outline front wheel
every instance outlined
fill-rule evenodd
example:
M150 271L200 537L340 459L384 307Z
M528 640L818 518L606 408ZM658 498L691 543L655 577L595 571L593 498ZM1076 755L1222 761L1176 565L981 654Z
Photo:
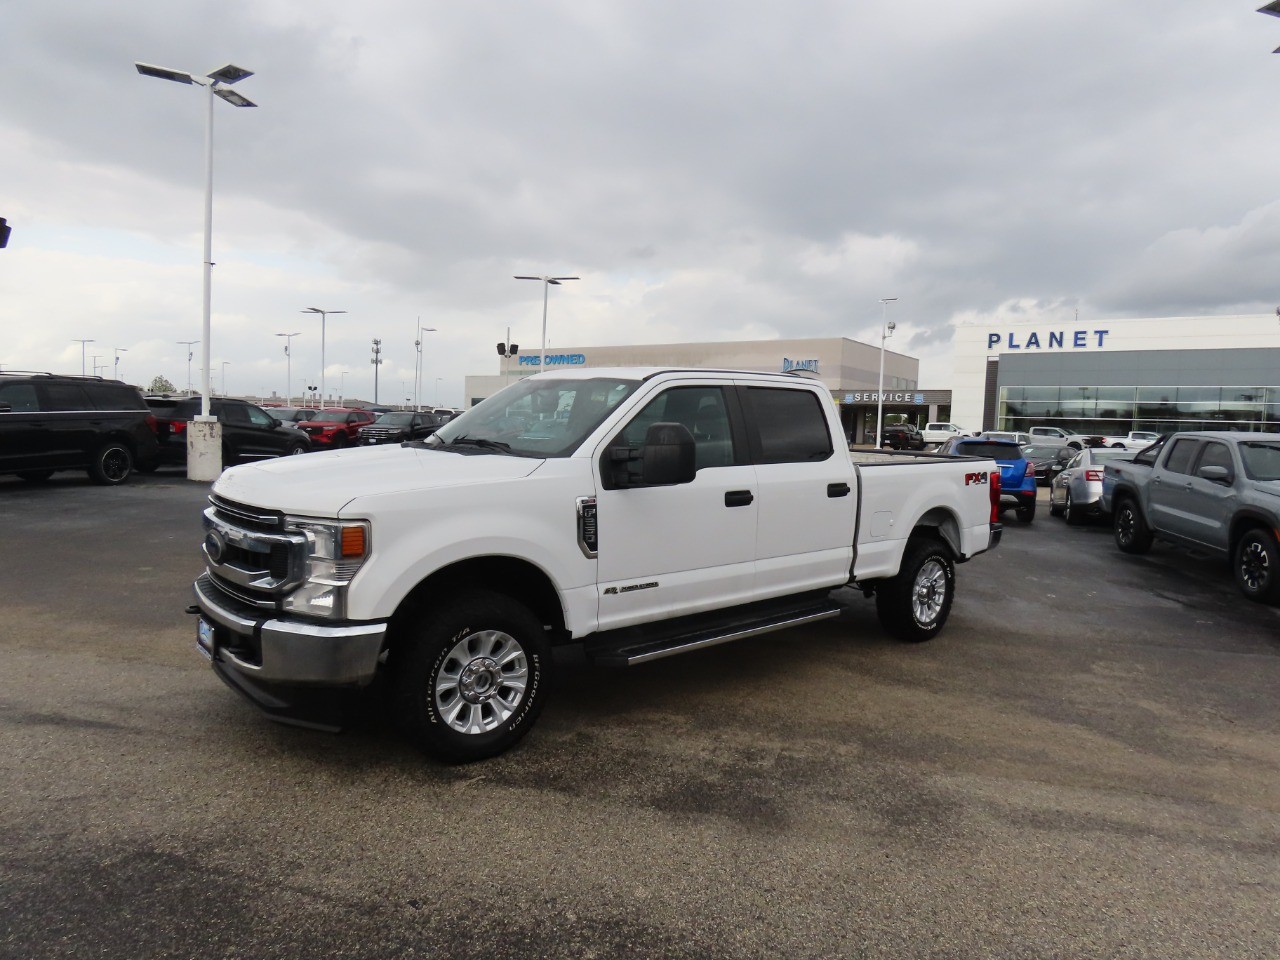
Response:
M1118 549L1129 554L1144 554L1151 548L1153 536L1146 524L1137 505L1133 499L1126 497L1116 506L1113 523L1113 533Z
M121 441L110 441L99 449L88 467L89 476L93 482L102 485L117 485L126 481L134 470L134 459L130 448Z
M511 747L528 732L543 707L549 688L550 646L542 623L526 606L508 597L491 591L475 591L463 594L440 609L431 610L425 623L409 627L391 658L393 704L398 719L408 735L429 755L450 762L469 762L496 755Z
M877 586L876 595L877 614L883 627L894 637L909 642L927 641L938 634L947 620L954 596L955 571L950 551L942 544L930 537L909 541L898 575Z
M1233 566L1236 582L1242 594L1248 599L1260 602L1273 603L1280 599L1280 553L1275 538L1265 530L1257 528L1248 531L1242 536L1235 549Z

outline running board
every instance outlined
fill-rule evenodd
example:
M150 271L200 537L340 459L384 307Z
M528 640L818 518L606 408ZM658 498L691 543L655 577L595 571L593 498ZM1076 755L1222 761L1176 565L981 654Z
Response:
M735 608L726 615L725 611L665 623L653 628L639 627L626 628L597 635L583 645L588 661L601 666L631 666L728 642L837 617L844 607L824 596L819 599L805 598L798 602L795 598L781 604L775 601Z

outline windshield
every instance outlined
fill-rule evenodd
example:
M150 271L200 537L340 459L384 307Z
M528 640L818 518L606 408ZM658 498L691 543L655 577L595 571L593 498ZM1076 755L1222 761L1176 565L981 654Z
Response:
M375 420L376 425L395 426L410 426L414 415L412 412L394 412L383 414Z
M504 453L541 458L565 457L573 453L616 406L636 389L638 381L611 378L561 379L530 378L507 387L444 425L423 444L428 447L456 450L464 446L470 452Z
M1247 441L1239 443L1239 450L1247 475L1253 480L1280 480L1280 443L1271 442Z

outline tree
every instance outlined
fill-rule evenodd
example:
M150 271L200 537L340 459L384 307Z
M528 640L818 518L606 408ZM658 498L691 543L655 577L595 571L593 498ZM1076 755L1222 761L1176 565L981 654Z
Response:
M148 394L172 394L177 392L176 388L172 383L162 376L156 375L147 388Z

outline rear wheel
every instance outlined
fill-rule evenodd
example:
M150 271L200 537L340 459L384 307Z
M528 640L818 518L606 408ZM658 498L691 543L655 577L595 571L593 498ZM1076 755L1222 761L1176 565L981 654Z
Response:
M1116 506L1113 523L1113 533L1118 549L1129 554L1144 554L1151 548L1153 537L1145 522L1137 505L1131 497L1125 497Z
M1234 574L1239 589L1246 598L1260 602L1273 603L1280 599L1280 553L1275 538L1266 530L1256 528L1246 532L1239 541L1234 552Z
M509 748L525 735L540 713L548 692L550 648L542 623L526 606L508 597L492 591L471 591L431 612L430 616L400 639L402 646L392 652L391 664L394 710L405 731L427 754L450 762L468 762L492 756Z
M954 596L954 565L948 547L931 538L919 538L909 542L898 574L876 588L877 613L883 627L896 638L909 642L927 641L938 634L947 620Z
M1067 523L1073 525L1080 523L1083 518L1080 510L1074 503L1070 488L1067 488L1066 497L1064 508L1064 516Z
M120 441L109 441L98 450L87 469L92 482L102 485L117 485L126 481L133 471L134 459L131 451L127 445Z
M1016 509L1016 514L1019 520L1024 523L1031 523L1034 519L1036 508L1036 501L1033 497L1020 500Z

